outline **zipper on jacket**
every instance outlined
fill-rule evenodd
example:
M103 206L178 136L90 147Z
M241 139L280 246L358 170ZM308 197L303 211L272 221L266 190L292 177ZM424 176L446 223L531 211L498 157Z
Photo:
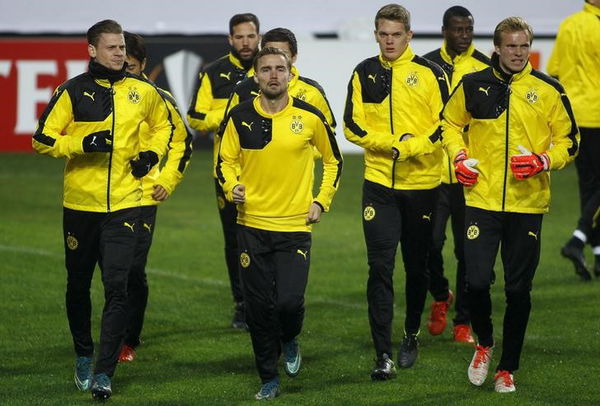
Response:
M114 92L113 85L111 82L110 93L111 100L112 120L112 127L111 131L112 139L112 146L111 150L109 154L109 160L107 182L107 212L111 212L110 203L110 193L111 179L112 159L115 143L115 115Z
M393 115L392 94L393 73L393 69L391 68L390 68L389 91L389 98L390 120L390 124L391 134L394 135ZM394 188L395 184L395 172L397 160L393 160L392 167L392 186L391 184L392 189Z
M503 185L502 204L502 211L506 210L505 209L506 194L507 184L509 152L509 130L510 108L510 101L511 87L512 77L507 86L506 95L507 99L506 106L506 118L505 141L505 165Z

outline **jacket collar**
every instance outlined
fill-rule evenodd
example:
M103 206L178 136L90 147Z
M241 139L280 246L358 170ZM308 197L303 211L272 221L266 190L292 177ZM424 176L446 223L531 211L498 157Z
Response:
M409 44L405 51L396 59L392 61L388 61L384 59L382 54L380 53L378 57L381 64L386 68L393 68L398 67L409 62L413 59L415 55Z
M234 53L229 52L228 55L229 60L232 64L238 68L247 72L247 76L251 76L254 72L254 71L252 64L248 70L246 70L240 61L237 57L232 54Z
M449 64L457 64L466 59L472 56L475 49L474 45L472 42L466 51L460 54L456 55L453 60L447 50L447 45L445 40L440 50L440 54L443 60Z
M528 61L524 68L521 71L512 73L507 73L502 70L499 63L499 58L498 54L494 52L491 59L493 71L495 76L501 80L508 83L515 81L517 81L531 73L532 69L531 63Z
M120 70L114 70L110 69L99 63L94 59L90 59L88 68L91 75L95 80L106 80L113 84L118 81L123 79L126 73L127 63L125 62L123 66Z
M271 114L267 112L262 108L261 103L260 101L261 97L255 97L253 100L253 104L256 111L262 116L268 118L274 118L282 115L286 113L288 109L290 109L291 108L293 103L292 96L288 94L288 101L286 105L280 112L273 114Z
M587 12L589 12L595 15L600 18L600 7L595 6L587 2L585 2L583 10Z
M288 89L290 89L297 84L300 75L298 69L294 66L293 65L290 72L292 76L290 81L289 84Z

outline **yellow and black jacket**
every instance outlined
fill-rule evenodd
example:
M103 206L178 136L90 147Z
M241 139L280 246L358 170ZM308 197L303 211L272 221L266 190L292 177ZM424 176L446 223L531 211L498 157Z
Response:
M414 54L409 46L399 58L391 62L384 60L381 56L369 58L360 63L355 69L349 84L344 116L344 132L347 139L365 149L365 179L393 189L414 190L432 189L440 184L442 153L439 143L439 135L440 113L448 96L448 87L445 73L435 64ZM423 148L413 149L412 145L419 144L438 145L423 155ZM406 133L412 133L416 137L398 144L399 138ZM400 151L400 160L392 160L392 146Z
M316 202L327 212L338 186L342 169L342 156L333 133L321 112L307 103L290 96L287 106L277 114L268 114L260 107L260 97L240 103L230 111L222 139L217 168L217 175L228 200L232 200L232 190L238 183L246 186L246 202L238 206L238 224L273 231L310 231L311 227L305 223L311 202ZM314 165L313 146L322 154L323 166L323 178L318 195L313 198ZM237 164L242 168L238 179Z
M138 157L139 151L151 150L161 158L166 150L172 129L165 103L155 86L147 80L125 73L124 67L117 77L107 79L102 73L102 68L92 60L89 72L79 75L58 87L41 117L32 141L33 147L37 152L55 157L67 157L64 175L64 207L76 210L96 212L109 212L140 206L142 195L141 181L132 175L129 161ZM108 130L112 133L112 153L83 153L82 139L92 133ZM140 125L143 121L150 127L144 150L140 144Z
M580 127L591 128L600 128L600 7L585 3L583 10L568 17L561 24L557 36L554 48L548 63L547 70L549 74L559 79L566 91L572 103L577 122Z
M142 179L143 195L141 204L144 206L149 205L156 205L160 203L151 197L154 185L161 185L170 195L182 179L191 157L192 151L192 137L187 128L179 111L176 102L170 93L160 88L157 88L166 103L169 113L170 120L172 124L172 135L169 142L166 159L161 168L157 165ZM142 150L147 149L153 137L146 125L142 134Z
M464 127L469 125L468 135L469 139L468 156L479 160L477 168L480 173L476 184L470 188L465 188L466 205L492 211L524 213L543 213L548 211L550 196L550 172L544 172L525 180L517 180L510 170L510 157L521 153L517 147L521 145L534 153L547 153L550 159L550 170L560 169L573 160L578 150L579 135L569 100L562 87L555 79L533 69L529 63L522 71L511 75L506 74L499 67L496 53L492 58L492 67L476 73L466 75L453 93L443 111L443 141L450 157L454 157L461 149L466 148L462 135Z
M211 131L216 133L224 117L226 106L235 86L246 77L253 74L253 67L246 71L239 60L230 53L208 65L204 71L199 74L199 86L191 102L187 116L190 126L199 131L207 132ZM216 165L220 139L215 133L213 154L214 158L214 163L213 168Z
M447 50L445 41L442 47L423 56L423 57L436 63L444 70L447 75L450 85L450 92L456 87L464 75L470 73L480 71L490 66L490 59L475 48L473 44L464 52L452 58ZM457 183L453 165L450 161L446 153L444 151L444 162L442 166L442 183L450 184L451 183Z

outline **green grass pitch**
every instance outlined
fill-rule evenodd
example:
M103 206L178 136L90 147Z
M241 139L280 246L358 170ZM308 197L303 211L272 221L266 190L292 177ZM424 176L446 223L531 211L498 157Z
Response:
M600 373L600 314L598 307L600 280L585 284L577 279L570 264L559 256L559 247L570 235L579 213L575 166L553 175L553 201L551 211L544 220L542 258L534 281L533 306L519 372L515 374L517 393L495 394L490 380L478 389L467 382L466 370L473 351L470 346L452 342L450 328L441 336L431 337L425 327L430 298L423 318L419 359L412 369L399 371L397 379L386 382L371 382L369 376L374 356L367 320L366 295L367 264L362 232L360 203L363 165L361 155L346 155L344 173L331 210L314 229L311 271L306 296L306 318L301 341L304 363L300 375L292 380L282 375L282 394L275 402L282 405L501 405L600 404L597 383ZM222 238L210 168L213 159L208 151L195 152L186 177L173 196L159 208L154 242L148 263L150 294L142 345L135 363L118 366L113 382L113 405L216 405L255 404L253 397L259 386L248 333L231 330L232 301L223 258ZM0 405L72 405L92 403L90 393L78 393L72 380L74 356L64 308L65 278L61 227L62 175L63 161L32 154L0 154ZM398 346L402 330L404 306L404 277L400 257L396 269L396 310L394 342ZM496 261L498 280L493 290L496 337L499 342L504 304L501 263ZM93 282L93 327L96 340L103 299L98 271ZM454 280L451 237L444 253L449 277Z

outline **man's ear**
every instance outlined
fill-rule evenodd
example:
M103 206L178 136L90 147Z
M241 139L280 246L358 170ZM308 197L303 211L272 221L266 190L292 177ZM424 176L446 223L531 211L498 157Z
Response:
M92 44L88 44L88 53L91 58L95 58L96 56L96 49Z

